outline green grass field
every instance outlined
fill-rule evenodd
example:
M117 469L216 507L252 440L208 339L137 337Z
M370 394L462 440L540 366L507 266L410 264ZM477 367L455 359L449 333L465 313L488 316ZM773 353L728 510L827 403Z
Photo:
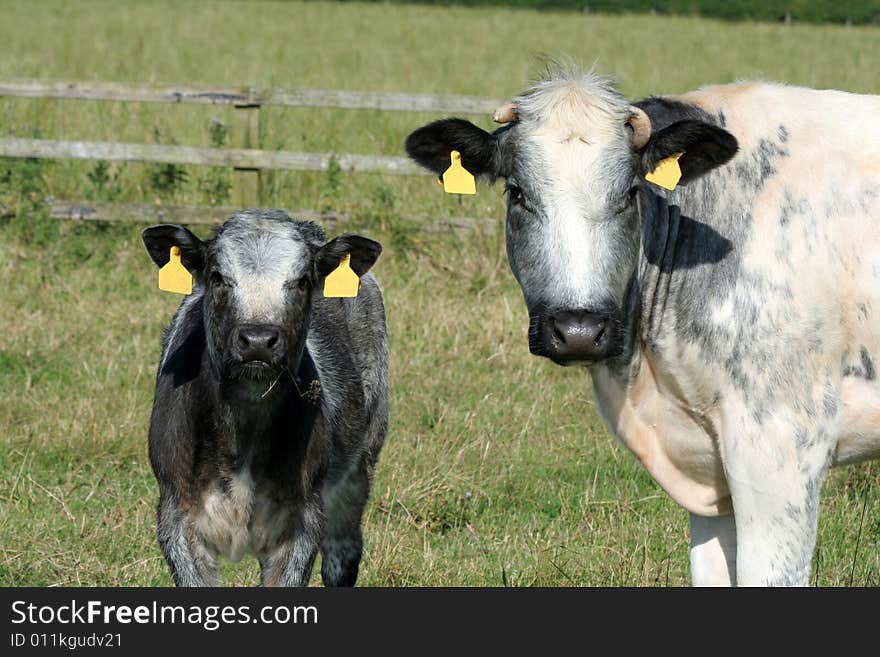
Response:
M485 229L446 234L422 232L402 215L503 217L500 186L463 200L448 197L428 178L282 173L268 176L265 205L341 209L353 219L350 228L380 239L387 247L375 271L385 291L392 356L392 419L365 522L366 549L361 585L683 585L689 582L687 514L672 503L609 434L596 413L587 371L559 368L528 355L525 307L506 262L502 231ZM275 2L0 2L0 77L116 81L130 83L280 86L511 96L539 71L543 55L570 57L616 77L625 93L634 97L753 77L880 94L880 28L721 23L694 19L408 6ZM175 185L156 167L85 162L0 161L0 206L18 210L18 218L0 220L0 585L170 585L154 534L155 483L147 461L146 435L161 333L180 298L159 292L136 225L52 222L33 203L47 194L60 198L201 204L213 201L229 177L225 171L193 168ZM0 103L0 135L210 145L212 120L233 124L225 108L3 99ZM826 486L812 583L820 585L880 584L880 466L869 464L832 472ZM268 108L261 130L266 148L400 155L405 134L435 116L423 114ZM257 583L256 563L248 560L225 569L226 581L243 586Z

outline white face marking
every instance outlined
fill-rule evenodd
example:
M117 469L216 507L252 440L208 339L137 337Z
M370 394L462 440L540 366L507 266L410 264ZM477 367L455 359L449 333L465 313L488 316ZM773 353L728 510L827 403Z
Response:
M630 112L628 102L599 78L589 75L573 79L554 80L538 85L517 101L521 117L515 138L518 161L508 183L524 189L530 212L515 208L510 209L508 238L510 261L530 306L539 304L558 309L606 309L611 304L620 305L633 267L637 240L632 223L634 207L622 216L617 215L634 178L630 140L625 124Z
M238 321L242 323L280 323L285 301L285 284L307 275L311 259L305 244L286 233L264 231L259 233L254 232L243 236L236 235L220 243L218 262L219 269L234 282L233 301Z
M607 203L609 183L601 173L606 165L602 157L608 145L587 145L574 138L560 144L557 135L537 135L530 140L530 146L540 153L548 174L546 183L541 187L541 200L546 220L543 239L544 250L542 278L545 286L545 300L560 308L593 308L616 296L610 292L623 289L630 270L618 271L617 252L621 247L617 242L618 233L610 223L614 220Z

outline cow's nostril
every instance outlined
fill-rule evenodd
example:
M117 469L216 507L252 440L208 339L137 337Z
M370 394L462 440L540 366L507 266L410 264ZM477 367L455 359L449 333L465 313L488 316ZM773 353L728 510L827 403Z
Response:
M244 331L238 332L238 342L241 347L248 347L250 344L248 337Z
M606 330L604 322L600 328L599 328L597 333L594 339L594 344L599 345L601 342Z
M555 339L561 344L565 344L566 340L564 333L560 329L554 321L553 326L552 332Z
M272 348L277 344L278 340L278 335L276 334L272 334L267 341L266 346L271 349Z

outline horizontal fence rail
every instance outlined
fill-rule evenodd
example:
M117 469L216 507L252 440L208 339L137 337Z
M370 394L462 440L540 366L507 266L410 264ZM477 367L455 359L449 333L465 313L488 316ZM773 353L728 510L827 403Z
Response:
M474 114L489 114L504 101L484 97L311 89L293 89L273 88L260 90L246 87L142 87L103 82L77 82L24 80L20 81L0 81L0 96L86 100L173 103L220 104L239 106L276 106L423 112Z
M94 159L98 160L219 166L227 166L243 169L270 169L304 171L326 171L333 158L344 171L359 173L376 172L398 175L418 175L428 173L406 157L392 156L310 153L248 149L227 149L129 143L66 141L1 137L0 142L0 156L28 158L73 159Z
M264 150L260 148L260 109L265 106L326 108L352 110L397 111L451 114L489 114L503 101L484 97L335 90L233 87L127 85L109 82L18 80L0 82L0 97L156 103L224 105L233 106L236 114L230 148L209 148L154 144L36 139L0 136L0 157L97 160L228 167L233 168L232 199L237 208L261 206L261 170L326 171L334 161L344 172L401 175L429 175L425 170L403 156L333 153L312 153ZM61 219L94 220L172 221L190 223L217 223L234 213L236 208L163 206L139 204L101 204L53 201L50 205L50 216ZM408 217L417 220L429 231L479 226L495 229L495 220L484 218L429 219ZM344 215L306 210L292 210L292 216L332 223L346 221ZM0 208L0 216L9 216L10 210Z
M63 201L48 199L49 213L51 218L82 221L126 221L142 223L220 224L241 209L235 207L225 206L196 207L192 206L174 206L128 203L98 203L87 201ZM444 219L403 215L402 219L418 223L421 229L430 232L441 232L458 229L480 228L489 232L496 231L504 222L490 218L460 217ZM295 219L318 222L331 228L349 221L348 215L334 211L318 211L310 209L295 209L283 208L286 213Z

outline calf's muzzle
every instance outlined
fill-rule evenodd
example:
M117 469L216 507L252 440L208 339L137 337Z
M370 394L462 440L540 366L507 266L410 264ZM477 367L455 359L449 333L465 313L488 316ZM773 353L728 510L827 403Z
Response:
M272 365L279 363L283 359L285 346L283 336L279 327L265 324L246 324L238 327L235 333L234 346L237 358L242 363L258 361Z

